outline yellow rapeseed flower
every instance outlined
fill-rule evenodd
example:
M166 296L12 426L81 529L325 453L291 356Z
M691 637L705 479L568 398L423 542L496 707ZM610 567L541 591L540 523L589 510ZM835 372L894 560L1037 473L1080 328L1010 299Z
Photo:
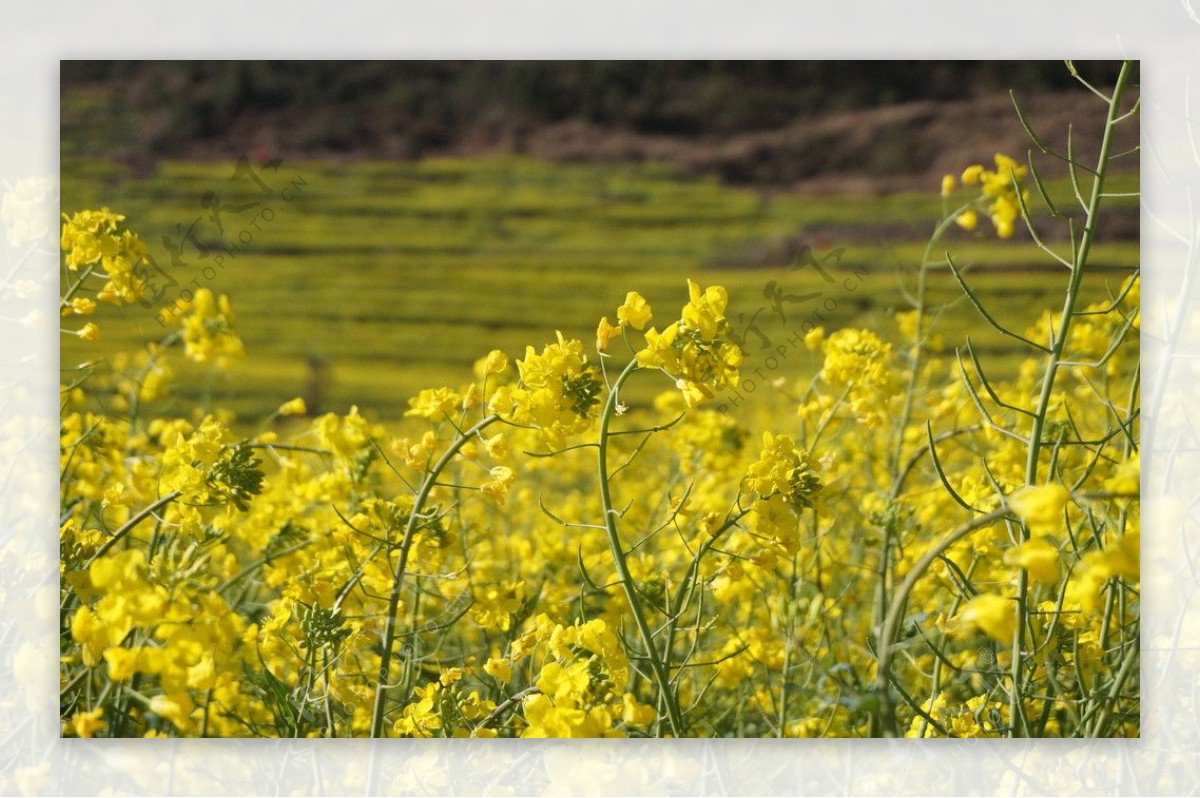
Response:
M976 229L978 221L978 214L973 210L968 209L957 216L954 222L960 227L968 231Z
M195 362L202 363L213 362L220 370L226 370L244 355L243 342L233 333L233 313L227 295L217 297L208 289L198 289L189 306L191 312L181 319L182 333L186 356Z
M629 291L624 302L617 310L617 318L621 324L628 324L637 330L643 330L652 317L651 308L645 299L638 292Z
M484 666L484 672L502 682L508 682L511 678L512 673L511 666L508 660L502 659L489 658Z
M1029 540L1016 547L1005 552L1003 560L1006 564L1026 570L1032 580L1043 584L1052 584L1058 581L1060 575L1059 566L1059 550L1044 538L1037 537Z
M410 409L405 412L405 417L420 417L436 421L441 421L453 416L461 405L462 397L459 393L447 387L433 389L422 389L416 397L409 398Z
M106 726L102 718L104 711L102 706L89 711L76 713L72 718L72 729L79 738L92 738L96 732L101 730Z
M286 402L278 408L277 413L284 416L295 415L304 415L307 411L306 403L303 398L297 397Z
M78 315L88 315L94 313L97 306L94 300L84 297L78 297L71 300L70 307L71 312Z
M654 707L639 703L631 693L625 693L622 698L623 706L622 719L629 725L641 728L648 727L658 717Z
M1028 201L1028 190L1020 188L1028 170L1014 159L998 152L994 157L995 170L989 170L978 164L968 167L961 176L963 185L980 185L980 195L978 203L987 205L986 210L1000 238L1007 238L1013 235L1016 221L1020 216L1020 200ZM965 229L974 229L978 217L974 210L966 210L956 218L956 223ZM945 186L945 178L943 184L943 197Z
M967 602L957 616L958 622L968 627L977 628L997 642L1006 645L1011 645L1016 625L1014 601L995 594L981 594Z
M504 352L497 350L492 350L484 359L484 374L499 374L505 371L508 366L508 359Z
M606 350L610 340L620 333L621 327L610 324L606 316L600 320L596 334L596 349L602 352Z
M1028 525L1031 532L1038 534L1045 534L1061 529L1064 522L1063 515L1069 496L1068 490L1061 484L1052 483L1044 485L1023 487L1007 497L1008 506Z
M1112 476L1104 481L1103 485L1106 490L1116 494L1131 496L1138 496L1140 492L1140 455L1136 451L1128 459L1120 464L1114 471Z
M743 355L742 350L726 339L730 328L724 313L729 298L723 286L702 287L688 279L689 301L682 309L680 318L660 332L653 327L645 332L646 347L637 353L637 362L644 368L659 368L674 378L687 406L692 407L715 396L718 389L737 389Z
M500 506L504 506L507 495L515 481L515 475L512 469L504 466L495 466L490 471L490 479L481 485L481 491L492 499Z

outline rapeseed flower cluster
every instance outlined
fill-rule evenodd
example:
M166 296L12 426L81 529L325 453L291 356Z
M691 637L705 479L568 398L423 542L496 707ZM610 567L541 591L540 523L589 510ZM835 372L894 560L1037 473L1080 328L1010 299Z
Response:
M589 430L597 420L603 387L603 380L599 367L588 362L581 341L565 339L559 332L557 343L546 345L539 354L530 345L523 360L516 361L521 381L517 387L502 386L491 397L489 406L492 412L520 424L533 425L540 429L550 447L561 446L568 437Z
M980 194L978 201L981 210L987 214L1000 238L1010 238L1015 230L1015 221L1021 217L1021 203L1028 203L1030 197L1028 189L1023 188L1022 184L1029 170L1007 155L998 153L993 157L995 169L988 169L980 164L970 165L961 174L961 182L964 187L979 187ZM955 219L959 226L972 231L978 224L978 212L973 206L962 210ZM944 198L951 196L956 184L955 175L945 175L942 182L942 194Z
M186 357L198 363L213 363L221 370L226 370L244 355L243 344L233 331L233 314L229 300L225 295L217 297L207 288L197 289L189 307L190 312L182 317L181 324Z
M308 418L305 402L281 394L255 421L216 411L177 415L169 359L176 344L193 360L222 369L242 354L228 299L199 291L175 334L61 389L61 717L65 736L422 737L821 736L1136 736L1140 550L1137 379L1138 282L1135 275L1074 317L1049 383L1045 375L1053 316L1031 325L1032 354L1001 378L963 357L955 370L935 355L936 313L897 313L905 344L876 329L812 329L803 340L814 361L810 376L742 415L703 404L738 385L743 352L729 340L726 289L690 282L680 317L658 330L643 295L628 290L612 324L601 319L594 355L565 334L511 362L500 350L482 356L461 384L419 391L402 419L380 421L356 407ZM141 245L120 216L105 210L68 216L61 239L68 272L108 274L110 299L136 299L136 285L119 277ZM1003 238L1011 234L1022 168L998 156L995 171L972 166L963 177ZM671 379L651 405L627 407L619 392L631 380L660 380ZM614 341L636 330L645 342L619 377L613 377ZM73 296L64 305L73 316L91 312Z
M844 392L850 409L860 422L870 427L880 426L888 413L888 405L894 397L898 382L892 361L892 346L870 330L847 329L837 331L825 338L822 345L825 357L820 377L836 391ZM801 408L802 414L810 408Z
M100 210L81 211L69 217L64 214L64 222L60 241L66 267L73 272L89 270L105 281L95 295L98 300L118 305L131 303L138 300L145 292L145 280L137 276L136 269L149 254L144 242L124 225L125 217L104 208ZM85 312L93 306L86 304L86 298L79 298L79 303L70 305L78 312Z
M724 314L728 301L727 291L722 286L712 286L702 289L697 283L688 280L689 301L682 309L680 319L670 324L660 332L653 327L645 332L645 348L637 352L637 362L642 367L659 368L674 379L688 407L693 407L715 396L717 391L735 389L738 383L739 369L743 357L741 349L727 339L731 327Z

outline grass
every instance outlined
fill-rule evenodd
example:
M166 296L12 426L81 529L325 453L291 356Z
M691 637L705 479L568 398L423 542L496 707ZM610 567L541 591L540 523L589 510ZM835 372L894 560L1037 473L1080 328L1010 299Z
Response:
M555 329L590 343L600 316L612 316L629 289L642 292L665 320L686 300L684 279L727 285L733 318L755 319L775 346L819 312L827 329L856 325L888 330L890 310L901 309L941 203L934 185L928 194L879 197L763 195L651 165L560 165L521 159L431 160L412 163L286 163L262 176L276 192L290 185L290 202L263 193L248 179L230 181L234 164L166 163L148 179L135 179L112 163L63 159L63 211L106 205L126 214L165 271L180 282L166 300L193 281L231 297L248 357L231 375L215 381L179 362L177 394L185 405L206 397L251 424L306 388L311 357L328 364L322 409L343 412L353 403L374 418L396 418L420 388L465 383L472 362L494 347L519 357L527 344L552 341ZM1027 237L1002 242L989 235L955 231L946 243L996 317L1023 331L1044 308L1060 305L1064 274ZM945 268L931 274L929 292L934 303L950 303L937 328L950 345L968 335L1002 372L1014 369L1022 353L983 324ZM71 338L63 343L62 365L136 348L165 334L153 311L134 306L98 313L104 340L93 346ZM1139 260L1137 240L1117 240L1097 244L1091 260L1097 269L1111 269L1113 288ZM819 254L842 247L837 283L825 284L813 270L789 271L795 249L806 242ZM185 265L173 266L162 236L177 236L194 223L195 239L210 252L203 260L191 246L180 253ZM772 279L785 294L823 292L821 298L785 306L787 323L770 307L763 291ZM817 364L808 356L787 359L778 376L809 374ZM222 237L201 200L211 190L224 205ZM1137 175L1116 174L1108 189L1116 193L1137 191ZM1052 198L1063 207L1072 200L1068 181L1052 183ZM1137 197L1112 199L1112 206L1136 214ZM1096 280L1083 301L1101 299L1106 288ZM253 241L234 250L227 245L245 231Z

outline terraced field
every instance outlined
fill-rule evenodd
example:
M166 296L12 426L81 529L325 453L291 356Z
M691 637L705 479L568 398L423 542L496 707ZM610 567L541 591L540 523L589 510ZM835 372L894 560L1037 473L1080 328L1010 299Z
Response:
M231 180L235 164L166 163L147 179L136 179L109 163L63 161L62 210L106 205L123 212L151 245L166 305L192 284L230 295L248 356L228 377L214 383L178 359L178 396L186 406L207 398L252 425L290 397L309 393L322 410L344 411L355 403L371 418L396 419L419 388L463 383L473 361L494 347L519 357L527 345L552 341L555 330L590 341L600 315L612 316L628 290L639 290L668 319L685 300L684 278L728 286L733 320L742 317L750 372L809 319L833 328L854 325L888 329L891 309L903 309L941 203L935 185L925 195L803 197L735 189L653 165L609 166L547 163L508 158L401 163L281 163L278 168ZM993 235L955 230L945 242L997 317L1023 330L1044 307L1059 306L1065 275L1026 236L998 242ZM946 305L937 329L951 346L968 334L999 371L1015 363L1015 351L980 320L944 267L930 277L930 297ZM64 341L63 366L137 347L168 332L156 319L160 308L131 307L98 313L102 342ZM1111 269L1114 288L1138 261L1136 197L1109 202L1119 224L1092 251L1094 268ZM815 366L806 353L794 349L768 376L799 376ZM837 279L829 284L813 268L789 269L807 244ZM1109 182L1112 193L1137 191L1137 175L1116 173ZM162 237L180 242L190 228L194 239L180 248L175 265ZM1071 195L1070 184L1058 181L1050 193L1065 206ZM1097 280L1083 299L1093 302L1106 288ZM212 219L217 198L223 232Z

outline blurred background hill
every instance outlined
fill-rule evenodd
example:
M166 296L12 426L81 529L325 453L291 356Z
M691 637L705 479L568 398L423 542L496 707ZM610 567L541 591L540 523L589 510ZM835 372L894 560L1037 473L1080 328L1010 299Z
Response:
M1060 61L891 62L885 61L514 61L293 62L63 61L61 70L63 154L117 159L144 175L161 159L228 160L253 148L290 159L416 159L425 157L515 154L556 161L663 162L736 184L833 191L888 191L906 188L979 157L978 144L1019 153L1029 146L1007 93L1014 86L1032 118L1053 129L1070 120L1083 130L1102 120L1102 108L1085 95ZM1108 86L1117 74L1116 62L1076 62L1077 69L1096 87Z

